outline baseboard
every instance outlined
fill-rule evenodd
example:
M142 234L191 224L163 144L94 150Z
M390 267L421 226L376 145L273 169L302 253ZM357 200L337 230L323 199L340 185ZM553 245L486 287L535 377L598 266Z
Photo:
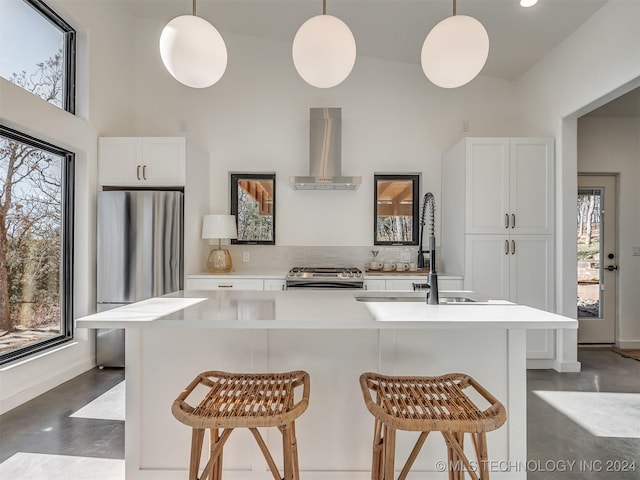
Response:
M67 367L62 371L49 377L44 378L40 381L16 393L5 398L0 399L0 415L5 413L19 406L57 386L95 367L95 361L92 359L86 359Z
M555 361L554 364L553 369L561 373L577 373L581 371L581 363L576 361Z
M620 349L640 349L640 341L625 341L621 340L621 341L616 342L615 346Z

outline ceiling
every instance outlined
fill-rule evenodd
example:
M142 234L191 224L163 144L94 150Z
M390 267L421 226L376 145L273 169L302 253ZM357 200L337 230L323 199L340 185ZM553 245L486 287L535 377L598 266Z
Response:
M490 40L490 53L482 74L508 80L515 80L521 76L605 4L608 0L539 0L538 4L530 8L520 7L519 0L457 0L457 13L472 16L481 21L487 30ZM452 0L327 0L327 13L338 17L349 25L356 40L358 54L401 62L418 63L424 38L434 25L452 13ZM237 34L291 43L297 30L308 18L322 13L322 0L198 0L197 14L212 23L222 33ZM121 0L128 3L135 15L141 18L153 18L165 22L176 16L191 13L192 4L191 0Z

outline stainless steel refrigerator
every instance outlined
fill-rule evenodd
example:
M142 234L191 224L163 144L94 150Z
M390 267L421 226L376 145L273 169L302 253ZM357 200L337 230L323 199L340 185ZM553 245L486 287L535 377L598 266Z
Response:
M183 265L183 193L178 191L136 190L115 190L98 192L97 265L97 312L104 311L182 289ZM96 329L96 361L98 366L124 367L124 329Z

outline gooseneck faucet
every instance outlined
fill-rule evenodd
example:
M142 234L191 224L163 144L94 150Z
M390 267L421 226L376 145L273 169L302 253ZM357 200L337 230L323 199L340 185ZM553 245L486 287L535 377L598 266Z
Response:
M430 270L428 276L428 283L423 287L428 287L427 300L427 304L437 305L439 302L437 273L435 236L435 197L431 192L427 192L423 198L420 226L420 243L418 253L418 268L424 268L423 236L427 210L429 214L428 223L429 231L428 235L429 255ZM418 289L424 285L414 284L414 290Z

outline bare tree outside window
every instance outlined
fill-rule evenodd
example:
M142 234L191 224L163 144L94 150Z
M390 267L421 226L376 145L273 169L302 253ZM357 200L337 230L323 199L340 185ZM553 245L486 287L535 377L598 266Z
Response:
M601 203L602 196L600 191L579 191L577 206L577 219L578 295L577 301L578 307L578 317L582 318L589 317L599 318L601 305L600 298L600 251Z

